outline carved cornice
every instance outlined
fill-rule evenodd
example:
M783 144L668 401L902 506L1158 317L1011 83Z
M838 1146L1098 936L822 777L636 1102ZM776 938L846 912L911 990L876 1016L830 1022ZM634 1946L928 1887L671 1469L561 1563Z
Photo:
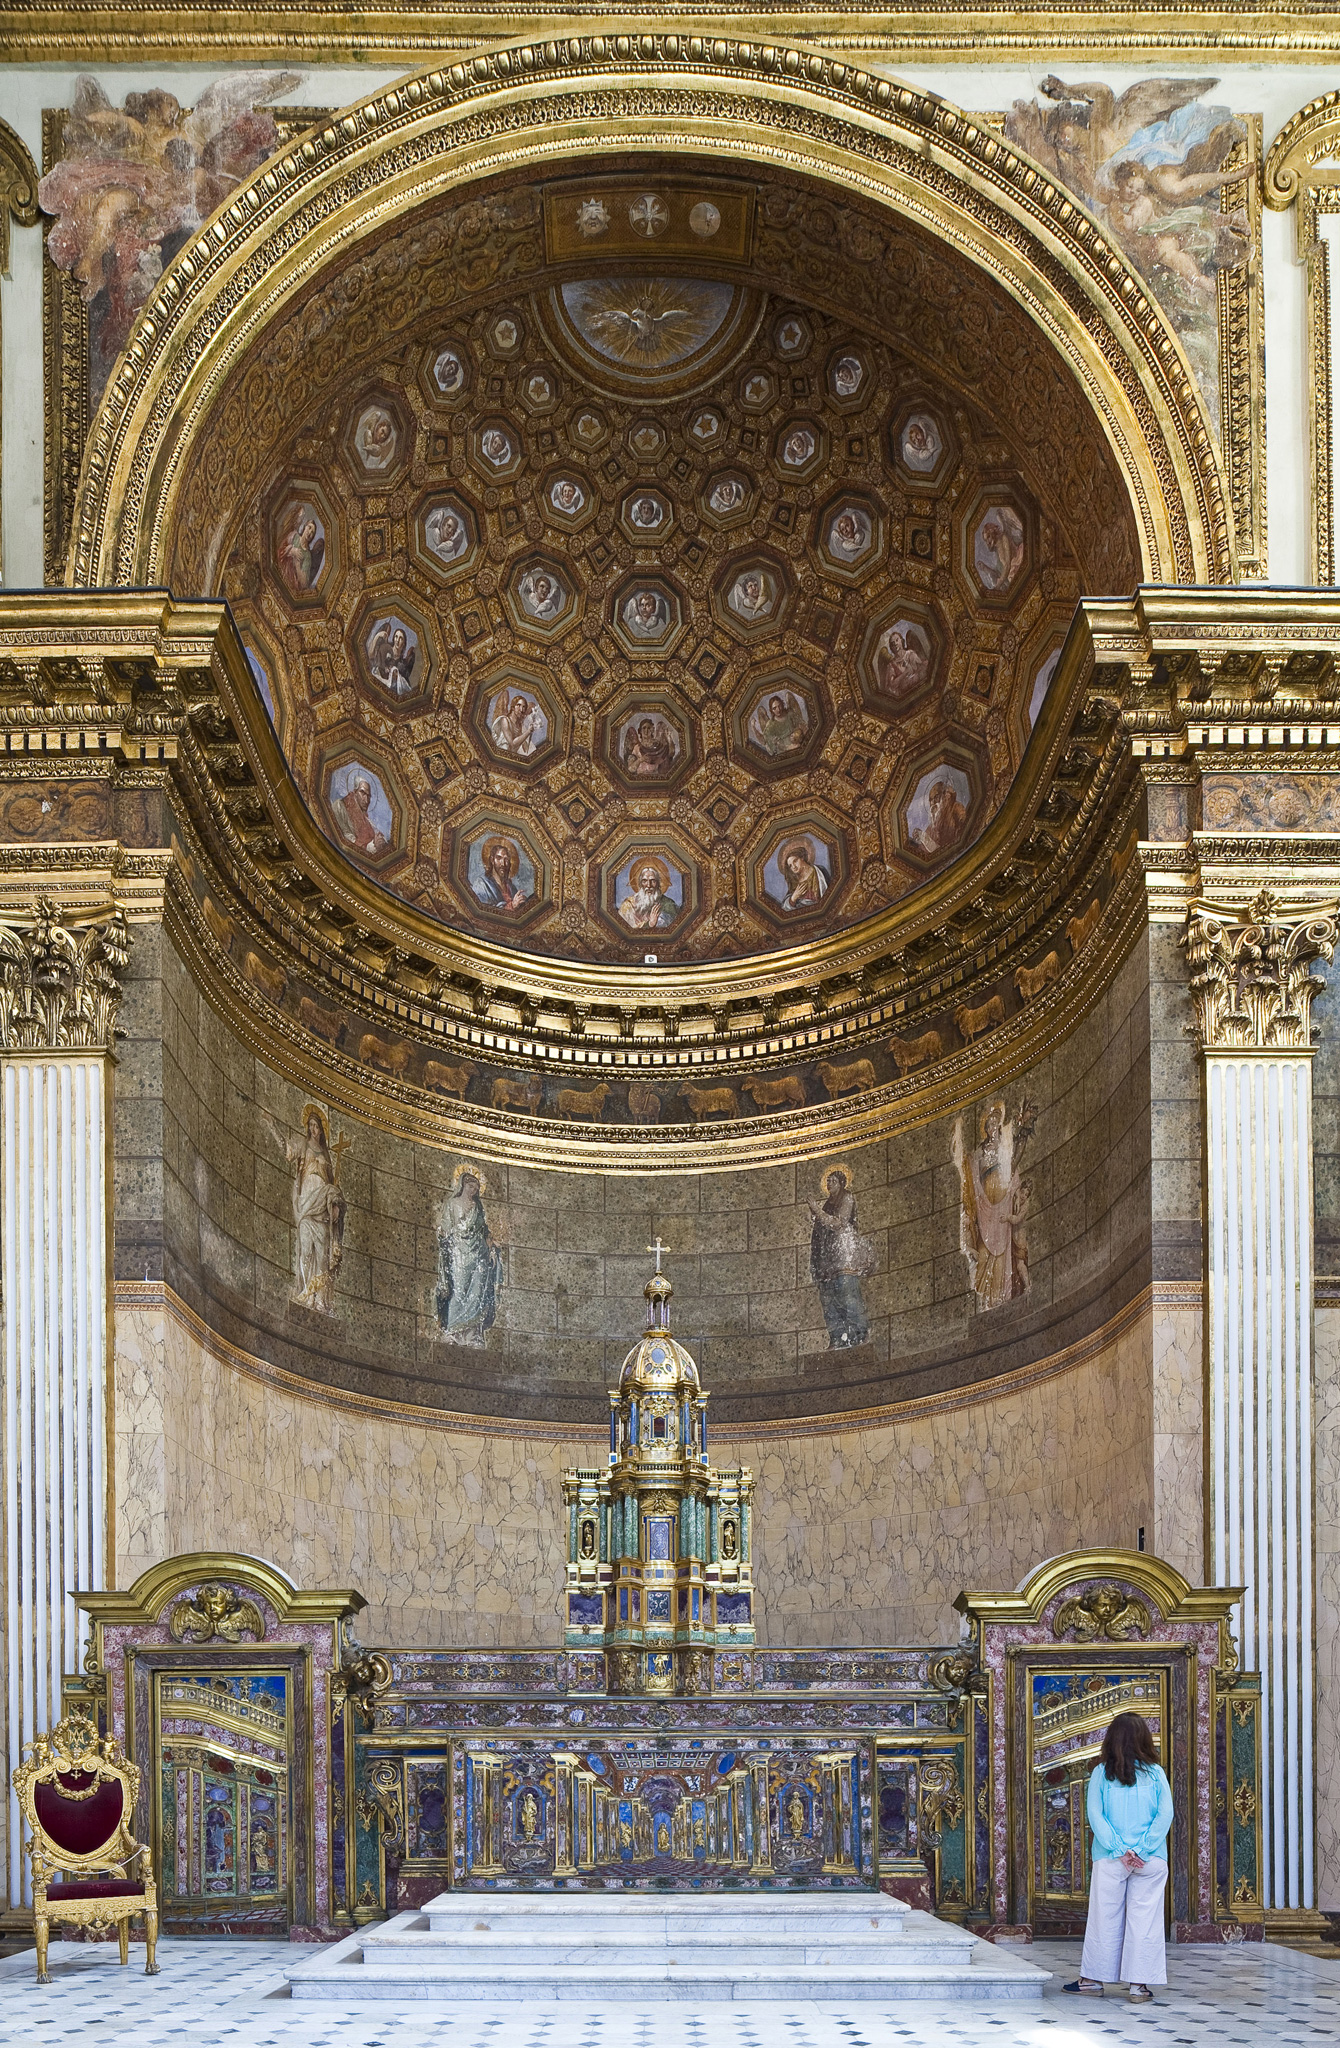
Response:
M921 1124L1046 1057L1090 1008L1150 916L1178 922L1199 897L1232 923L1265 877L1298 916L1316 917L1334 901L1340 838L1315 831L1314 808L1298 800L1298 832L1201 833L1191 809L1206 770L1322 777L1340 770L1340 599L1335 594L1146 589L1133 600L1083 604L1023 766L998 817L964 858L889 913L825 942L712 966L631 971L524 955L426 920L353 869L305 813L247 676L244 653L225 608L136 593L0 595L0 780L58 795L61 779L171 795L171 849L54 838L0 858L0 907L36 882L80 925L111 899L154 918L165 871L167 929L209 999L256 1056L345 1111L433 1144L466 1145L538 1165L679 1170L813 1156ZM677 1101L681 1087L730 1090L731 1113L639 1124L629 1088L636 1083ZM615 1085L601 1120L565 1117L554 1090ZM1154 796L1181 804L1184 823L1170 836L1155 818ZM546 1109L519 1094L536 1077L548 1088ZM467 1063L479 1077L468 1092L453 1080Z
M1235 59L1277 64L1335 55L1340 41L1332 11L1324 5L1300 5L1264 11L1251 0L1231 0L1214 8L1129 5L1109 8L984 0L964 9L942 1L865 15L800 4L772 13L751 5L726 5L713 11L720 27L763 44L796 40L861 61L1007 60L1071 56L1113 63L1224 63ZM431 58L485 47L501 34L543 37L579 21L621 27L588 0L542 0L505 14L461 1L440 11L424 6L317 7L282 4L208 9L194 0L170 7L46 4L44 0L13 0L0 11L0 35L9 62L252 62L283 57L310 63ZM670 8L637 17L646 32L680 27L683 18Z
M1326 985L1310 973L1310 962L1319 957L1330 961L1340 934L1336 913L1318 914L1290 923L1281 918L1278 899L1264 890L1252 904L1249 921L1235 922L1232 915L1201 904L1190 911L1182 941L1191 970L1190 993L1196 1009L1196 1038L1205 1052L1236 1050L1293 1051L1310 1049L1313 1041L1310 1014L1313 997Z
M130 938L127 922L119 909L105 920L72 931L60 922L54 904L39 896L31 925L0 925L0 1047L9 1052L51 1051L69 1049L112 1050L122 992L120 977L128 963Z

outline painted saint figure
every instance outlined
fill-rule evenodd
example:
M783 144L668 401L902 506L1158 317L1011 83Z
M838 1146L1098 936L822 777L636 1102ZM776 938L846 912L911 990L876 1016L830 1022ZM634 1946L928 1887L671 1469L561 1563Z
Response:
M779 852L778 865L787 887L781 906L784 911L811 910L820 904L830 885L829 872L819 863L814 842L806 838L798 838L787 843Z
M779 758L796 751L802 746L809 728L808 716L803 702L789 691L769 693L765 703L758 704L750 723L750 732L771 758Z
M619 918L629 927L637 931L666 929L674 922L680 907L670 893L671 875L667 863L656 855L645 855L634 860L629 867L629 892L618 905Z
M334 1283L342 1262L346 1206L338 1175L339 1160L349 1141L342 1137L332 1149L325 1115L313 1102L305 1106L303 1133L287 1130L269 1111L262 1111L262 1119L294 1168L293 1209L296 1234L295 1289L291 1297L294 1303L320 1313L331 1314Z
M412 693L414 672L418 651L416 638L395 619L385 619L377 623L368 650L369 669L373 678L397 698L402 698Z
M679 749L674 733L662 718L644 714L624 728L622 761L625 772L640 778L661 778L669 774L673 768Z
M438 1213L438 1272L435 1301L439 1329L446 1342L479 1348L496 1318L498 1293L503 1283L503 1253L490 1234L483 1198L486 1183L480 1171L462 1162L455 1169L449 1193Z
M913 841L924 854L932 856L948 850L957 845L962 837L967 819L967 807L949 780L941 779L932 783L926 797L928 821L912 834Z
M486 907L511 911L519 909L530 900L530 891L516 877L518 865L513 847L501 837L488 840L482 850L483 877L475 884L475 895Z
M372 856L382 853L390 842L387 833L379 827L372 814L374 804L379 800L385 804L379 784L374 795L373 781L369 774L355 767L342 794L335 794L333 784L331 807L342 835L358 852Z
M1010 505L991 507L984 516L974 536L973 559L975 571L984 589L993 592L1004 591L1014 583L1026 564L1026 547L1023 523L1017 511Z
M287 586L296 595L312 591L319 580L325 559L326 543L319 521L308 505L301 505L296 511L279 548L279 566Z
M835 1168L825 1175L823 1203L809 1198L811 1217L811 1276L817 1289L831 1348L849 1348L869 1341L869 1325L861 1284L875 1269L875 1250L869 1239L858 1234L856 1201L847 1171Z
M955 1123L951 1155L961 1183L960 1241L979 1309L991 1310L1030 1292L1026 1227L1032 1184L1020 1176L1019 1160L1036 1126L1036 1109L1025 1100L1011 1121L1003 1101L992 1101L981 1113L978 1144L970 1151L965 1146L962 1118Z
M900 620L885 631L877 643L874 660L876 678L880 691L897 698L919 687L926 681L930 666L930 647L924 631L912 621Z

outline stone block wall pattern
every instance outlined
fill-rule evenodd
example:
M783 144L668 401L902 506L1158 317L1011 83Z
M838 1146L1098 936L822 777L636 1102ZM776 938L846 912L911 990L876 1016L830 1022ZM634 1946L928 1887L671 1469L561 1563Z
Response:
M217 1353L158 1289L117 1308L117 1574L122 1585L166 1554L223 1547L268 1557L300 1584L354 1583L370 1601L361 1638L406 1647L561 1645L566 1533L559 1474L599 1454L597 1437L460 1428L405 1416L361 1412L262 1378ZM958 1629L951 1602L963 1586L1013 1586L1040 1559L1078 1546L1131 1546L1153 1516L1150 1316L1143 1309L1080 1364L1018 1388L863 1427L814 1428L802 1434L731 1432L730 1453L757 1475L754 1540L760 1642L773 1646L906 1644L955 1640Z
M466 1414L586 1424L602 1410L605 1388L640 1329L647 1246L658 1234L670 1248L675 1330L696 1354L719 1424L850 1413L974 1384L1038 1362L1099 1330L1150 1281L1149 1050L1145 955L1136 947L1081 1027L1002 1095L1010 1118L1031 1104L1036 1126L1019 1164L1029 1186L1028 1293L982 1312L960 1246L960 1185L951 1157L952 1117L827 1160L673 1176L540 1171L476 1158L488 1228L502 1255L495 1324L478 1345L446 1342L437 1317L438 1213L462 1156L334 1116L329 1132L347 1207L342 1260L326 1315L294 1302L293 1174L266 1118L295 1133L304 1124L304 1098L245 1049L200 996L167 938L149 928L136 945L117 1100L116 1276L164 1281L224 1341L319 1386ZM824 1174L837 1163L850 1175L875 1271L862 1284L870 1339L833 1349L811 1273L811 1198L822 1201ZM966 1145L976 1143L984 1100L962 1108Z

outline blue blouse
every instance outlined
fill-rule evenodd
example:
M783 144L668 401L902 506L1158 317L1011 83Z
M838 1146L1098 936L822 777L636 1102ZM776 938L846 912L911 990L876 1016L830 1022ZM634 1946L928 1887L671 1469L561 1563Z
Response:
M1143 1860L1166 1857L1166 1838L1174 1815L1170 1784L1161 1766L1137 1765L1135 1784L1128 1786L1109 1778L1101 1762L1094 1769L1089 1780L1086 1803L1088 1820L1093 1833L1093 1859L1119 1858L1131 1850Z

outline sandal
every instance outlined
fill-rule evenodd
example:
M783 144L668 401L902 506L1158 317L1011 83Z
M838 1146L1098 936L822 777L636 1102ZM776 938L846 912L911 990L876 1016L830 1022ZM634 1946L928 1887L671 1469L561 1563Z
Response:
M1153 1994L1145 1984L1131 1984L1128 1989L1128 1999L1133 2002L1152 2002Z
M1093 1997L1101 1997L1105 1994L1103 1985L1095 1980L1089 1980L1081 1978L1073 1982L1066 1984L1062 1987L1065 1992Z

